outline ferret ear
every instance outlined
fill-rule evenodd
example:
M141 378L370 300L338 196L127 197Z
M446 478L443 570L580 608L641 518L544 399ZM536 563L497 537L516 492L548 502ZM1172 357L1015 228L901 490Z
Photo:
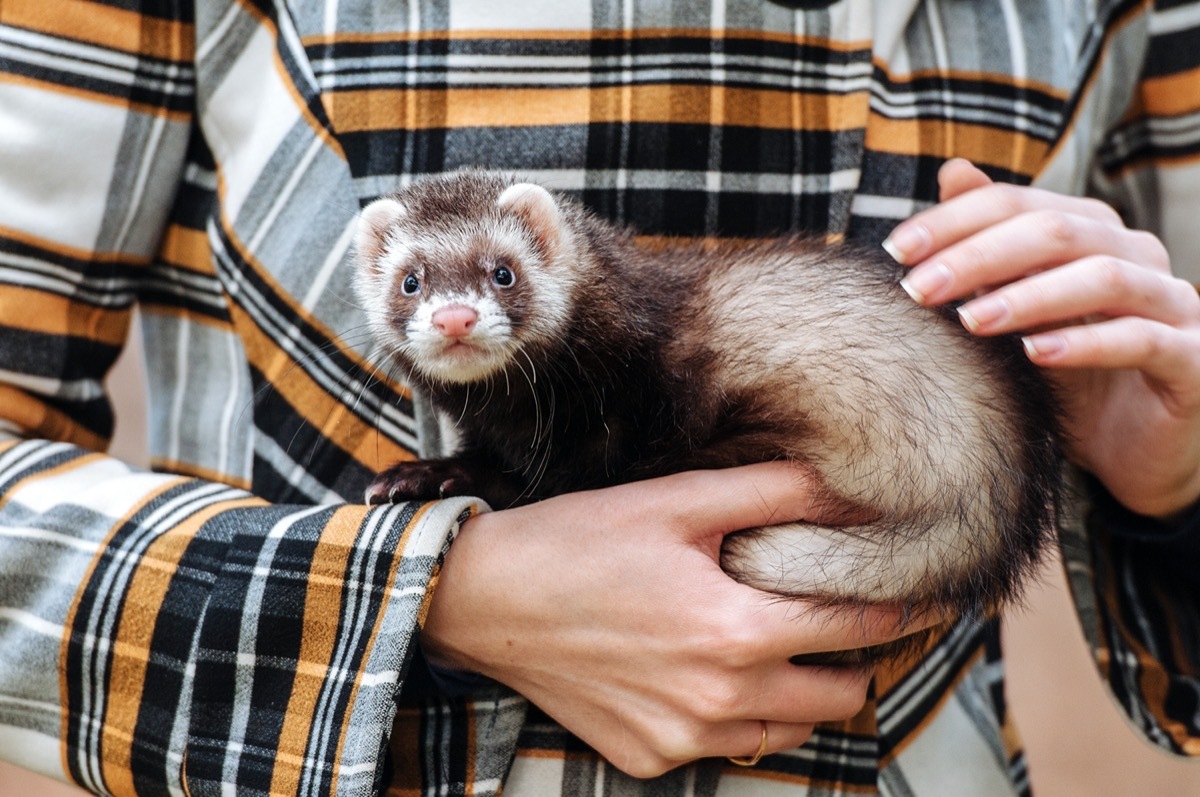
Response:
M361 211L354 242L359 261L366 263L374 262L382 255L387 239L386 233L389 227L406 215L406 209L396 198L384 197L374 201Z
M563 220L559 207L550 193L540 186L529 183L520 183L511 186L504 191L497 200L497 206L502 210L513 213L524 221L549 253L557 253L562 245L562 230Z

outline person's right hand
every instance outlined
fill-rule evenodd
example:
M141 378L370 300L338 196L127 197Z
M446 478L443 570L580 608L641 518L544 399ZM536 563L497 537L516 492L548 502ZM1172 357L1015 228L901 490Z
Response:
M1034 187L994 184L982 170L959 158L945 162L938 174L942 202L897 225L886 244L900 262L913 268L902 283L919 303L931 306L964 299L959 312L967 329L976 335L1023 334L1029 359L1046 370L1059 389L1068 457L1098 478L1117 501L1134 512L1170 520L1186 514L1200 499L1200 299L1193 284L1172 274L1171 258L1161 240L1146 231L1127 228L1117 211L1095 199L1062 195Z
M422 647L431 662L446 668L477 671L515 689L629 775L648 778L701 757L752 756L767 722L769 753L797 746L810 738L814 723L850 718L862 708L871 674L867 669L833 669L790 664L792 655L862 647L890 641L917 628L902 622L900 613L881 609L823 610L739 585L718 568L722 536L734 530L811 516L810 489L797 468L777 464L689 473L550 499L530 506L480 515L466 523L448 555L422 631Z

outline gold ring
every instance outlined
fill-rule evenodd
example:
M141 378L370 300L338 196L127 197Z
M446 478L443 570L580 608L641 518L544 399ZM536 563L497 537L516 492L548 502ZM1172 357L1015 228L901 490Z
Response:
M768 744L768 732L766 720L760 720L762 730L759 747L753 756L748 758L742 757L726 757L730 762L738 766L745 767L751 767L757 764L763 757Z

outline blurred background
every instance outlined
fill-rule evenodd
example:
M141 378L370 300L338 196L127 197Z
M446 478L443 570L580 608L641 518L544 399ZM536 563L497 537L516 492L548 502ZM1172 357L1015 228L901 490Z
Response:
M1200 797L1200 761L1177 760L1148 746L1133 734L1104 688L1086 650L1081 629L1074 614L1059 562L1048 562L1025 607L1008 617L1006 644L1011 705L1027 749L1035 796L1046 797ZM110 388L117 406L117 429L112 453L137 465L146 463L145 402L140 343L133 339L110 377ZM0 797L81 797L83 791L0 762Z

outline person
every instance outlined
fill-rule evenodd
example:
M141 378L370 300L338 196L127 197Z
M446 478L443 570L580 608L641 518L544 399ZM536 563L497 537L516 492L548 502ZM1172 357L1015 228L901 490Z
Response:
M979 336L1014 330L1061 387L1082 496L1063 522L1063 548L1081 616L1105 680L1146 739L1177 754L1197 754L1200 353L1196 209L1200 206L1200 2L760 2L298 3L6 0L0 11L0 572L0 756L100 792L611 794L1020 794L1029 790L1024 758L1005 706L997 620L946 622L922 655L863 672L791 665L792 655L876 644L908 630L898 611L883 607L853 618L761 595L726 578L715 561L723 534L779 516L807 516L815 489L782 464L683 474L491 512L471 498L367 508L356 501L375 470L439 445L438 425L376 357L350 290L349 246L358 207L420 175L471 165L510 170L581 197L594 211L651 235L755 237L792 229L883 243L910 269L904 285L924 305L960 301L964 323ZM135 305L146 345L152 473L103 455L113 425L102 381L127 337Z

